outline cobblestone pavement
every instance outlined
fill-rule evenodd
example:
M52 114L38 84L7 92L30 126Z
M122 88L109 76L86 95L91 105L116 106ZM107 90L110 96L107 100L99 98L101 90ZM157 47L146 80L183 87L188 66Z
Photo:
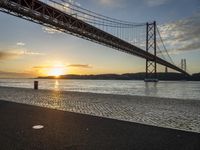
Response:
M136 96L129 96L119 95L103 94L87 93L75 92L57 91L41 90L37 90L18 88L0 87L0 99L14 102L34 105L56 109L61 110L69 111L78 113L104 117L109 118L140 123L145 124L157 126L177 129L189 131L196 132L200 133L200 100L185 100L173 99L159 98Z

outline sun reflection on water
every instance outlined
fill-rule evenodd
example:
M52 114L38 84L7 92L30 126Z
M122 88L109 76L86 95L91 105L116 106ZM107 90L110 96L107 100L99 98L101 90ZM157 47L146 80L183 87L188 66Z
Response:
M49 100L50 104L49 102L49 107L53 109L60 109L61 105L61 96L60 98L61 95L59 89L59 84L60 86L59 80L55 80L54 85L54 90L52 92L51 99Z
M59 90L59 82L60 81L56 80L54 86L54 90Z

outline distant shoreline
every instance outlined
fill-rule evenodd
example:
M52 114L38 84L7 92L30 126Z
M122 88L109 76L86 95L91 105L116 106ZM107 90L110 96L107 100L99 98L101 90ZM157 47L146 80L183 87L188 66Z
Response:
M145 73L127 73L125 74L106 74L88 75L80 75L74 74L62 75L58 77L52 76L39 77L36 79L71 79L88 80L144 80L145 78ZM157 76L158 80L169 81L200 81L200 73L193 74L190 76L186 76L182 74L178 73L157 73Z

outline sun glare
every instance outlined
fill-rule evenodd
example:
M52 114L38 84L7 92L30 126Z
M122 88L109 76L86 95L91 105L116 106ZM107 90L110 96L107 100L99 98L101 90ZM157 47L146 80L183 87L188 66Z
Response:
M50 71L49 75L58 77L64 73L62 68L52 68Z
M52 66L49 70L49 71L48 75L51 76L59 77L60 75L64 75L66 70L65 65L64 65L60 63L58 64L56 64Z

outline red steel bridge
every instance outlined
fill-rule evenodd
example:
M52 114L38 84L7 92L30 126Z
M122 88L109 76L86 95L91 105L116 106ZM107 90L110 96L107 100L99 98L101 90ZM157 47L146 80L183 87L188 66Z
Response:
M157 70L157 63L167 67L184 74L189 75L187 72L174 64L165 46L158 28L156 25L156 22L148 23L136 23L125 21L115 19L101 15L83 8L75 4L69 3L62 0L60 2L52 0L0 0L0 11L34 22L50 28L85 39L123 52L140 57L146 60L146 79L156 78ZM161 54L164 50L165 55ZM161 45L163 50L161 52Z

